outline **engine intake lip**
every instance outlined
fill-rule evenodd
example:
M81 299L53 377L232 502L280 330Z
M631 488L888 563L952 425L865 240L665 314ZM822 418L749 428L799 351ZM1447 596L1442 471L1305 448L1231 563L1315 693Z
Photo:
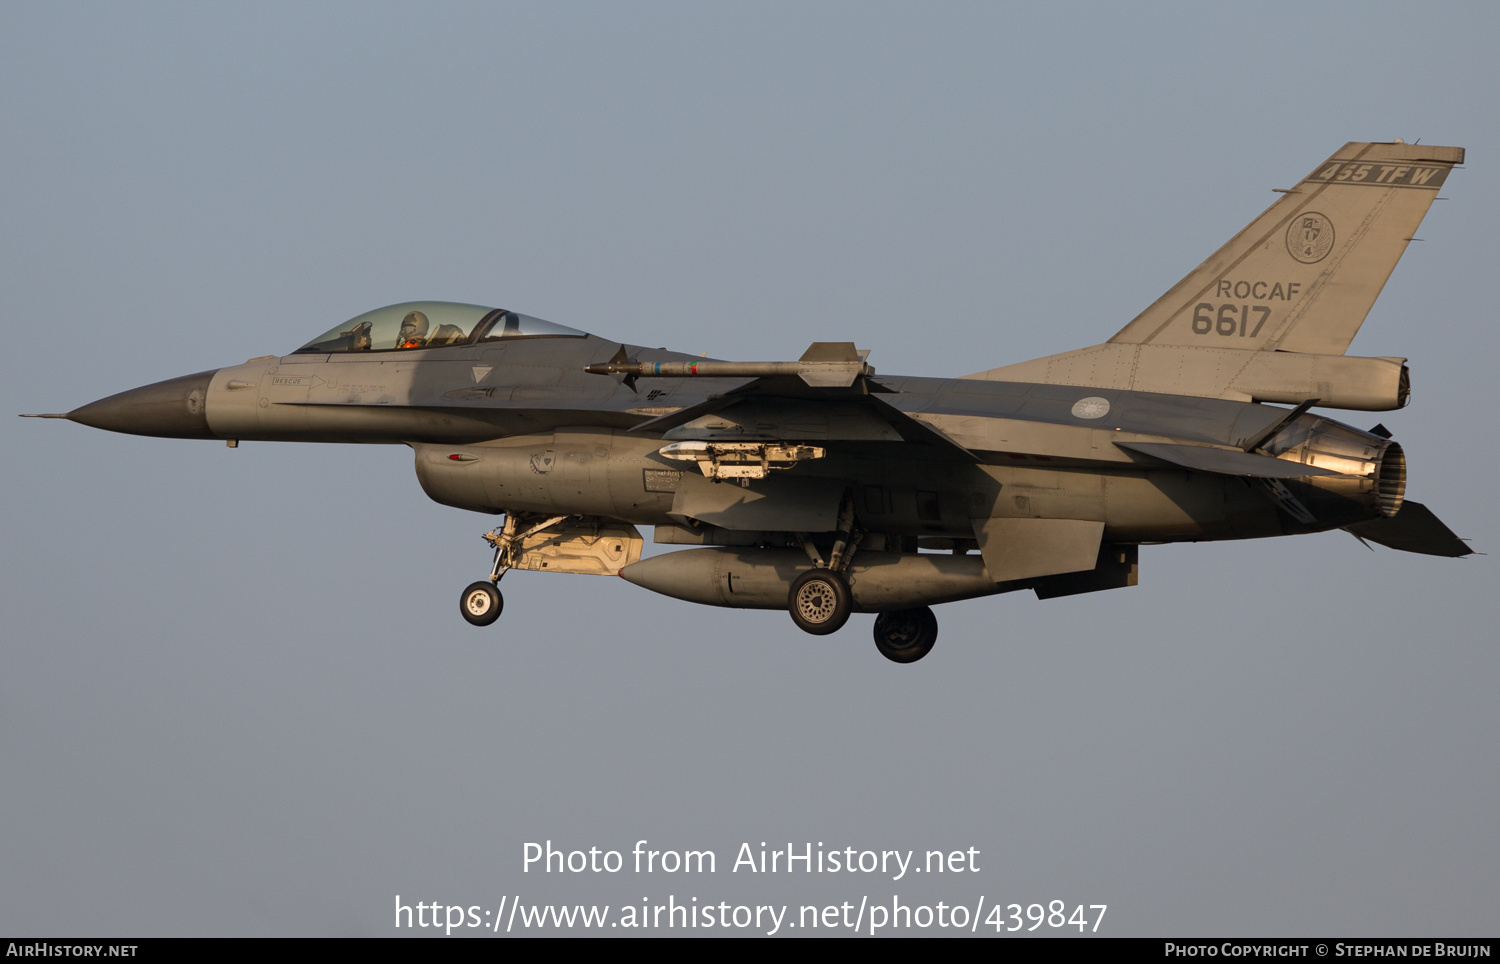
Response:
M1383 516L1388 518L1396 515L1404 500L1407 476L1406 463L1403 450L1398 443L1390 442L1381 455L1376 475L1376 492L1379 508Z

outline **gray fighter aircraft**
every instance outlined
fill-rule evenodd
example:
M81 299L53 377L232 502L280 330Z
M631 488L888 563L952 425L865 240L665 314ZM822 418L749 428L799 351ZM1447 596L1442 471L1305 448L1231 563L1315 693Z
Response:
M1403 450L1381 425L1365 431L1310 412L1315 407L1364 411L1398 410L1409 400L1406 359L1344 354L1462 149L1395 143L1348 143L1104 344L952 379L878 375L852 342L815 342L797 361L733 363L626 345L505 309L420 301L381 308L336 326L295 351L132 389L55 417L118 432L179 438L407 444L426 494L447 505L505 517L485 538L494 550L489 575L462 591L460 612L476 626L495 622L504 603L496 584L511 569L620 576L644 589L711 606L788 610L797 626L814 635L836 632L853 612L875 613L876 647L897 663L921 659L937 639L934 604L1026 588L1045 598L1136 585L1140 544L1277 536L1342 528L1364 540L1411 552L1458 557L1471 550L1421 504L1406 500ZM642 559L641 525L653 526L655 543L693 547Z

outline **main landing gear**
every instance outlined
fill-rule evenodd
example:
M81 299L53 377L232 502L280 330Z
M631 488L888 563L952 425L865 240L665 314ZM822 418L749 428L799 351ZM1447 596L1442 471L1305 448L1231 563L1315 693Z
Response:
M809 634L824 635L834 633L844 626L852 610L850 589L842 574L828 569L814 569L800 575L791 585L788 605L791 616L798 627Z
M787 608L795 624L810 635L834 634L845 625L853 609L853 596L845 574L865 534L855 522L853 499L846 493L841 505L837 529L831 551L826 561L808 533L797 536L814 567L798 576L790 585ZM937 636L937 620L931 609L924 607L879 613L874 626L874 639L881 654L898 663L914 663L931 651Z
M825 569L814 569L800 575L792 584L789 594L789 611L797 626L810 634L825 635L838 631L847 622L852 609L851 592L842 574ZM910 663L921 659L932 650L938 634L938 620L929 606L903 610L883 612L876 617L873 634L877 650L887 658L898 663Z
M930 607L916 608L879 614L874 625L874 637L877 649L887 658L897 663L910 663L919 660L930 652L937 638L938 626L936 618Z
M798 539L815 568L796 577L789 588L787 608L795 624L805 632L816 635L826 635L836 632L845 625L852 610L852 596L847 580L844 575L864 535L855 523L852 493L846 493L841 501L837 527L831 551L826 561L808 533L798 533Z

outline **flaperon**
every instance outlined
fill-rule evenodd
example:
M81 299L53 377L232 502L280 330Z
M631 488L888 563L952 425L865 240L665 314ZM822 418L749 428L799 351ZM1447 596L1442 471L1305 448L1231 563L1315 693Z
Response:
M192 439L389 443L412 447L419 481L433 500L505 518L485 537L495 550L489 576L462 591L461 612L472 624L489 625L501 612L500 578L511 569L614 575L669 596L715 606L787 609L803 631L832 634L855 612L873 612L879 651L900 663L924 657L937 637L934 604L1026 588L1045 598L1135 585L1141 544L1276 536L1339 529L1392 548L1455 558L1471 550L1421 504L1407 500L1403 450L1381 425L1362 431L1312 410L1393 411L1409 400L1406 359L1347 355L1348 346L1463 149L1396 143L1348 143L1104 344L952 379L879 375L852 342L816 342L796 361L732 362L635 347L511 311L436 301L393 304L336 326L295 351L137 388L56 416L111 431ZM641 560L641 525L653 526L655 543L692 547Z

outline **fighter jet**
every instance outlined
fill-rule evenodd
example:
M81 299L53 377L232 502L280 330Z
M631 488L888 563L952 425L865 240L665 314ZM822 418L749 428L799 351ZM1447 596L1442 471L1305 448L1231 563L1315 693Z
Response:
M1135 586L1140 545L1265 537L1344 529L1362 540L1406 551L1459 558L1472 550L1420 503L1407 500L1404 450L1380 424L1365 431L1312 410L1399 410L1411 396L1406 358L1350 356L1345 351L1463 149L1402 143L1348 143L1103 344L955 378L879 375L854 342L815 342L795 361L735 362L625 344L507 309L434 301L389 305L335 326L291 352L135 388L54 417L116 432L191 439L404 444L412 449L421 486L437 503L504 517L484 538L493 551L488 576L462 590L459 609L470 624L490 625L502 614L501 578L513 570L619 576L644 589L708 606L787 610L796 626L813 635L837 632L854 612L873 613L878 652L901 664L921 659L935 645L938 603L1021 590L1046 598ZM656 543L681 548L642 559L645 525Z

